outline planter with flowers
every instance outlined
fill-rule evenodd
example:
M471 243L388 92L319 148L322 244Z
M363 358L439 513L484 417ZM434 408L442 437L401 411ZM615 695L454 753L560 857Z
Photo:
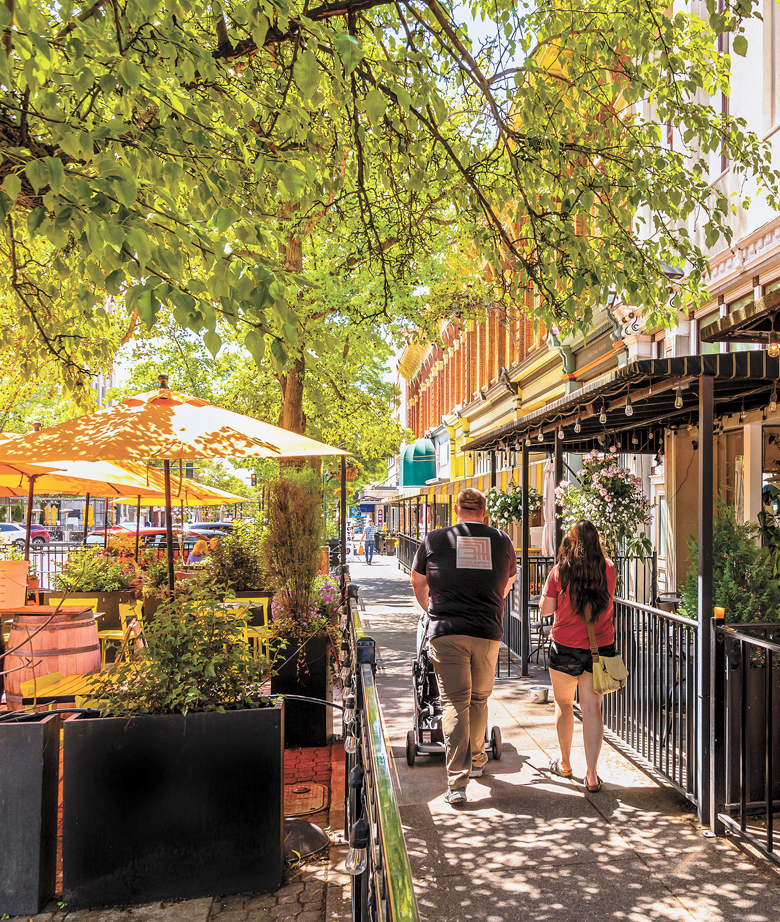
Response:
M566 528L583 519L590 520L598 530L605 552L614 557L620 554L637 556L642 561L652 552L652 542L643 529L650 523L650 503L643 493L640 480L627 469L619 466L613 455L601 455L594 451L584 458L582 469L577 472L579 483L562 482L556 489L556 501L561 508L563 521Z
M329 576L318 576L313 583L310 606L304 609L296 601L294 595L283 588L275 593L271 607L270 644L272 651L271 695L295 695L331 702L333 687L334 641L340 639L337 616L340 594L337 581ZM288 700L285 745L289 747L326 745L330 734L331 719L330 708L322 704L292 700Z
M513 524L522 522L522 488L510 480L505 492L494 487L485 494L487 512L490 522L500 528L504 529ZM542 497L538 490L530 486L528 498L529 514L534 513L542 507Z

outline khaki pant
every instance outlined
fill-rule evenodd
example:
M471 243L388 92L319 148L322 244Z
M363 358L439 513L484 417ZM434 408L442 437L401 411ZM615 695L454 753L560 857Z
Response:
M488 714L487 701L492 691L500 642L466 635L448 635L430 640L431 659L439 682L443 708L443 729L445 738L448 787L454 789L467 786L472 765L481 767L487 760L484 745Z

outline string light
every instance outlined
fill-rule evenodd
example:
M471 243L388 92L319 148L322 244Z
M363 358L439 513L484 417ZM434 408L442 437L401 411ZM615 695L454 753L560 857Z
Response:
M578 410L576 417L574 428L575 435L581 433L581 425L580 416Z
M603 426L607 421L607 416L604 403L602 403L601 411L599 417L599 421Z
M743 401L741 409L739 418L740 422L744 422L746 418L746 412L744 404L744 401Z
M639 444L639 440L637 435L635 431L631 439L632 445L636 446Z
M530 446L531 445L531 441L530 434L526 436L525 443L526 446Z
M539 442L543 442L544 440L544 435L541 429L542 428L540 428L537 435L537 441Z
M564 438L564 430L562 424L558 429L558 439L562 441Z
M774 413L777 409L777 391L776 384L773 388L770 398L768 408L770 412Z
M775 329L775 313L772 316L772 328L769 335L769 342L767 350L769 356L775 358L780 357L780 342L778 342L778 335Z
M630 396L630 392L626 397L625 414L627 417L631 417L634 412Z
M678 387L676 390L676 396L674 405L676 409L682 409L683 405L682 389Z

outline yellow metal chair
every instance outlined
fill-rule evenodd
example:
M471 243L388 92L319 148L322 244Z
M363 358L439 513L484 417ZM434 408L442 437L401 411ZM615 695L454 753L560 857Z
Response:
M128 628L133 622L137 623L142 631L143 627L142 610L142 604L140 600L133 600L133 602L119 604L119 610L121 629L117 630L108 630L98 631L98 638L101 644L101 667L105 668L108 645L113 644L122 645L126 642L128 635Z

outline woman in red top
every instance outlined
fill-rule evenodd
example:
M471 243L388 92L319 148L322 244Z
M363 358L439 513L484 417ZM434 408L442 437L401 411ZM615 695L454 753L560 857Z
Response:
M615 565L603 553L596 528L591 522L583 520L576 523L564 537L558 555L558 563L549 574L542 597L540 609L542 617L555 614L549 663L555 701L556 725L561 757L550 762L550 772L563 777L571 777L573 773L570 760L573 732L573 703L575 692L579 687L579 700L582 713L584 745L587 769L586 784L589 791L596 792L602 788L596 768L603 738L601 707L602 696L593 691L592 658L585 619L592 620L600 655L614 655L613 597L616 585Z

